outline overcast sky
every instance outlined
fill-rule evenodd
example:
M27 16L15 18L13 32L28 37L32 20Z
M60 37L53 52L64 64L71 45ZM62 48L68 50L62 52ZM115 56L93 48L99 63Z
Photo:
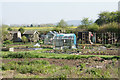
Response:
M98 18L98 14L101 12L106 11L117 11L118 9L118 2L6 2L2 3L2 23L5 24L37 24L50 23L54 23L58 22L62 19L66 20L64 21L73 20L80 20L84 17L88 17L93 20L96 20Z

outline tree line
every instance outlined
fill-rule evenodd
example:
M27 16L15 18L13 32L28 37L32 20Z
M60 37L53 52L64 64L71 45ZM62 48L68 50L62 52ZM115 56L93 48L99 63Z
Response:
M120 12L118 11L112 12L108 12L104 11L106 12L100 12L102 13L98 14L98 19L97 19L94 21L93 21L88 18L83 18L81 21L81 25L77 26L77 28L72 28L72 26L69 26L63 19L61 20L60 21L55 27L53 30L54 31L65 33L75 33L77 36L77 32L81 31L85 31L98 32L111 32L118 33L120 30L120 28L118 24L120 23ZM4 25L2 26L4 27L2 31L2 35L5 37L7 33L7 31L12 31L12 28L8 26ZM22 27L17 30L20 31L22 34L24 31L24 27ZM47 30L45 31L38 31L43 34L44 33L50 32ZM6 32L4 28L8 27L7 30ZM32 24L31 27L34 27Z

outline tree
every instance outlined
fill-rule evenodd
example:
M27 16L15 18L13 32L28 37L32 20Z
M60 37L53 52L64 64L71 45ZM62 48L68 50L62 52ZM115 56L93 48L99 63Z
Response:
M120 12L116 11L117 12L109 12L103 11L105 12L101 12L98 17L100 17L94 22L97 23L99 25L109 24L110 23L115 22L119 22L119 19L118 19L120 16Z
M33 24L31 24L30 27L33 27Z
M94 22L91 20L88 19L90 18L83 18L81 21L82 26L84 26L86 28L88 28L86 27Z
M12 27L11 29L10 27L6 30L11 31L12 31Z
M94 22L91 20L88 19L90 18L84 18L81 20L81 24L86 26L92 24Z
M62 29L59 30L61 31L59 32L65 32L68 26L66 22L62 19L58 24L57 27Z
M1 33L0 37L2 42L6 40L7 40L8 36L8 33L7 28L10 26L6 25L2 25L2 27L0 27Z
M27 37L26 36L22 36L22 40L24 43L28 41Z
M21 32L22 35L24 32L24 28L21 27L17 30Z
M68 27L67 23L62 19L58 24L57 27L64 28Z

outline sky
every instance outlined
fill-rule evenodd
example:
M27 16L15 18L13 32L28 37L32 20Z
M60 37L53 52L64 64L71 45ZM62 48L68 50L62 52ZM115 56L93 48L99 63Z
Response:
M10 24L37 24L54 23L58 22L62 19L66 20L64 21L73 20L80 20L84 18L84 17L88 17L89 19L96 20L98 18L98 14L101 12L106 11L117 11L118 9L118 1L112 2L113 1L107 2L89 2L85 1L87 2L2 2L2 23L5 24L9 25Z

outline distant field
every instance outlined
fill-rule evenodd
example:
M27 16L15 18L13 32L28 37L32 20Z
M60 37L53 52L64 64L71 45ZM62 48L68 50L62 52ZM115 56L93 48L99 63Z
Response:
M51 30L55 28L56 27L22 27L26 30ZM21 28L19 27L12 27L12 29L16 29L14 30ZM71 28L78 28L75 26L73 27L68 27Z

